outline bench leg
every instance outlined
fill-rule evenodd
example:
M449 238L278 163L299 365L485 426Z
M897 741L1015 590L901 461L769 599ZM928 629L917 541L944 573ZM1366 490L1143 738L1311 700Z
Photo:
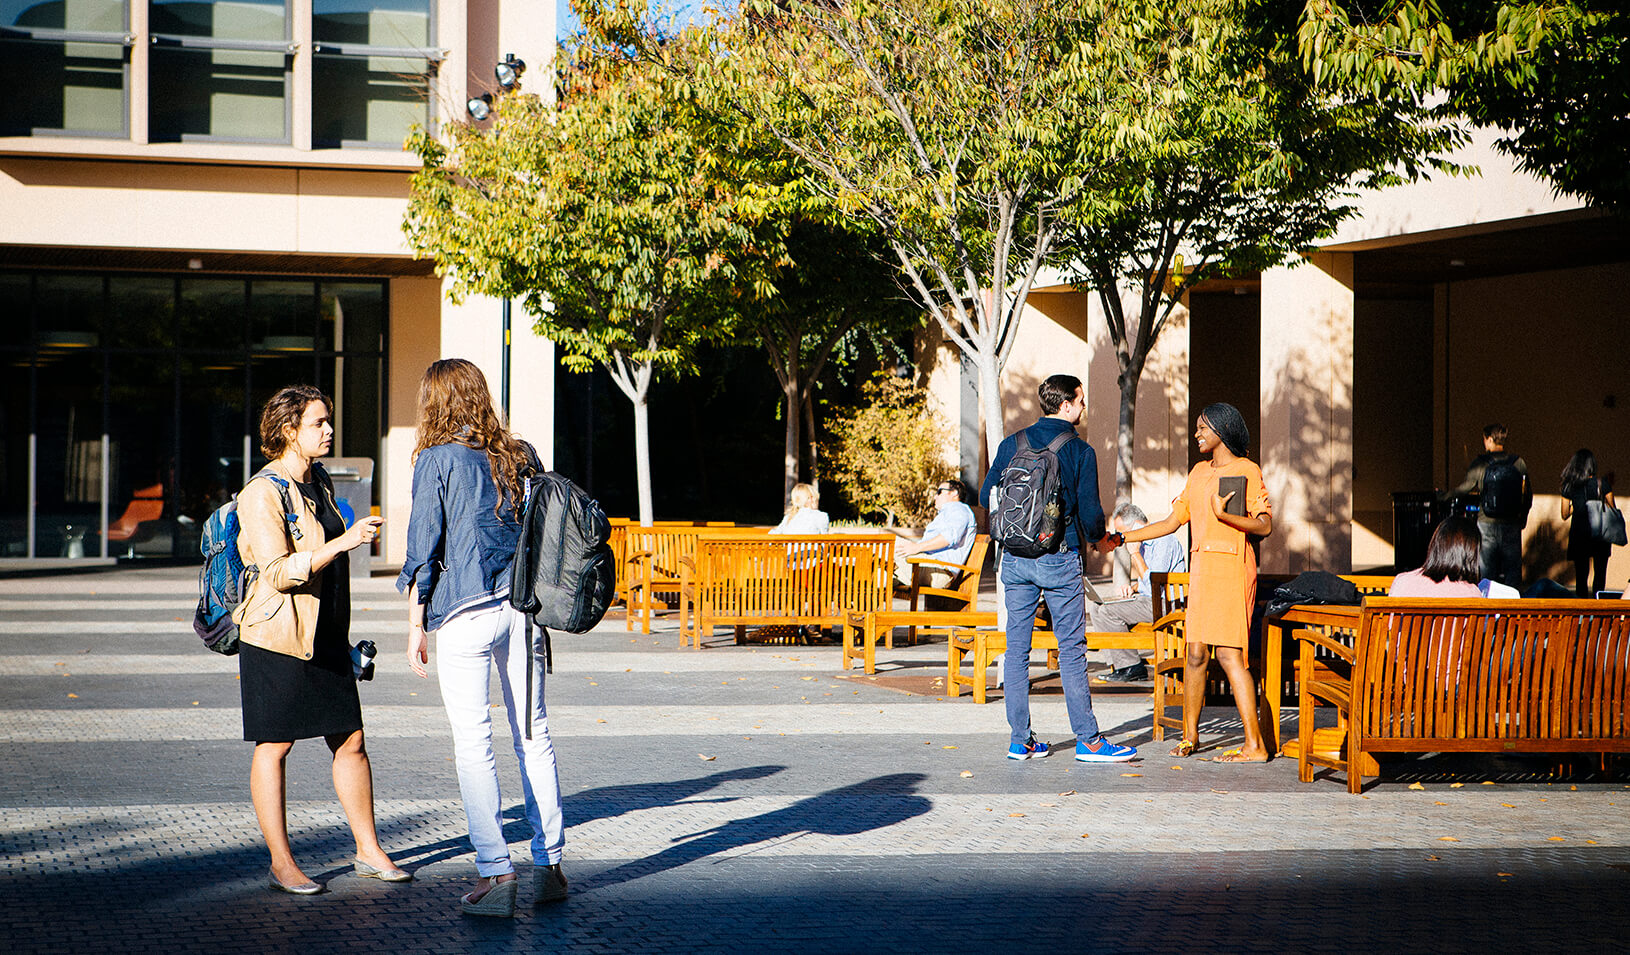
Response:
M974 661L972 689L975 704L984 705L987 701L987 670L990 662L989 655L989 649L983 634L977 634L974 638L973 653Z
M746 626L738 623L735 627L735 643L738 645L744 645L747 643L746 634Z
M961 694L961 678L960 674L963 656L963 652L957 643L953 633L948 640L947 685L947 691L952 698L959 699Z

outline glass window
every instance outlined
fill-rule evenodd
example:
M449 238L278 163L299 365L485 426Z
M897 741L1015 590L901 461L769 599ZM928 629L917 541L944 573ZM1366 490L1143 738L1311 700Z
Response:
M268 281L250 282L250 297L249 306L251 349L257 352L286 352L311 351L316 348L317 302L314 284L310 282Z
M179 556L172 500L178 475L177 471L175 418L177 411L174 352L151 354L112 354L109 359L109 524L107 533L110 556Z
M258 444L258 407L252 423L245 415L246 361L241 354L187 355L180 358L181 393L184 397L180 407L180 463L178 470L177 514L201 525L215 509L226 502L244 485L245 435L250 435L250 446ZM182 547L182 556L194 557L197 550Z
M238 280L203 279L183 279L180 283L180 297L177 304L178 320L178 340L188 347L219 348L243 348L245 338L246 282Z
M320 285L321 313L320 350L341 350L377 353L383 350L382 334L384 311L384 286L378 282L355 283L331 282Z
M26 354L14 353L0 354L0 558L19 558L28 556L27 528L29 493L29 460L31 361Z
M393 47L427 47L430 40L430 0L313 0L313 36L317 43L353 44Z
M42 273L37 276L35 299L37 340L41 348L77 349L98 347L101 343L100 335L105 298L104 292L105 280L100 276Z
M289 56L282 52L159 47L152 51L150 74L150 137L156 141L175 141L196 138L208 138L268 142L288 142Z
M0 88L7 92L0 104L0 135L29 135L40 130L116 136L126 133L126 50L122 43L68 42L60 40L0 38Z
M150 11L150 29L156 34L183 37L195 37L219 40L284 41L290 36L287 0L152 0Z
M11 346L25 346L30 342L32 334L31 303L31 278L28 273L16 272L0 272L0 304L3 304L6 317L0 321L0 347Z
M378 56L333 55L318 53L314 59L313 145L333 147L345 144L374 144L401 147L413 125L429 125L429 61L422 58Z
M108 280L108 344L115 348L168 348L174 344L173 328L175 319L174 280L167 278L115 276Z
M102 394L103 360L101 352L42 350L37 357L35 406L37 450L35 557L93 556L100 553L103 410Z

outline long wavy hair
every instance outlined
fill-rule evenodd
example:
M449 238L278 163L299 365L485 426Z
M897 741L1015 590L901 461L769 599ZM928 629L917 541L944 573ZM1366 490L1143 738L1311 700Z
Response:
M524 446L504 425L496 412L486 379L477 366L464 359L453 358L434 361L422 376L418 391L417 439L413 455L414 461L426 448L455 442L485 452L498 498L494 513L503 520L506 513L517 516L524 497L524 474L531 473L532 466Z
M1561 491L1566 496L1572 496L1590 479L1596 477L1597 462L1590 449L1579 449L1572 457L1561 473Z

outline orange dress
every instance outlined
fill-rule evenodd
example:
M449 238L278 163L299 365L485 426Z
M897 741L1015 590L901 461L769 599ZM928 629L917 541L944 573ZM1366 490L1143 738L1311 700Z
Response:
M1246 477L1245 510L1249 517L1271 516L1271 506L1259 467L1247 459L1239 458L1222 467L1204 460L1193 468L1180 495L1173 502L1173 516L1189 524L1191 537L1190 574L1186 620L1187 641L1245 649L1254 605L1257 570L1256 550L1248 535L1225 524L1212 515L1207 499L1217 495L1219 478L1227 476Z

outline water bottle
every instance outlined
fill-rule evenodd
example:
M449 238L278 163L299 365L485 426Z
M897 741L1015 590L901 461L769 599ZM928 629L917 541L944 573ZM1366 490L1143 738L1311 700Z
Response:
M363 640L352 647L351 654L354 678L360 681L371 681L374 675L376 648L375 642L368 640Z

